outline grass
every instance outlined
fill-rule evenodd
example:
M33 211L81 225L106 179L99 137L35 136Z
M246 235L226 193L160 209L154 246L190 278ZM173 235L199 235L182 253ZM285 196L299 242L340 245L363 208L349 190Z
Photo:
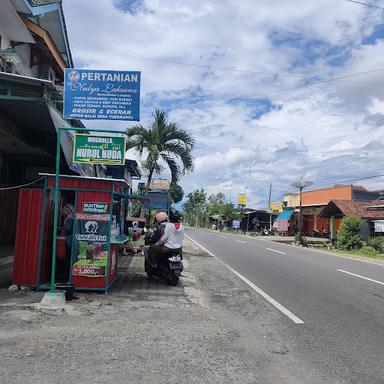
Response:
M380 261L384 261L384 253L376 252L377 251L368 254L359 250L348 250L334 249L330 249L329 252L332 252L341 255L356 257L372 260Z

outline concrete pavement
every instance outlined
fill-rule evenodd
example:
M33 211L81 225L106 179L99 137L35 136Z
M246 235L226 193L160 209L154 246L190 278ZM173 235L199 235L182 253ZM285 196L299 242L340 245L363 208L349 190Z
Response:
M185 246L186 269L178 287L169 287L157 279L148 281L143 271L143 257L122 258L118 268L119 280L109 294L78 294L79 299L67 304L65 314L56 314L39 310L34 304L40 302L42 293L27 291L9 292L5 289L0 289L0 359L1 381L8 384L48 383L52 384L66 382L87 384L102 383L191 383L293 384L348 383L325 374L317 366L302 358L301 350L291 343L286 331L292 326L291 321L268 304L216 259L186 239Z
M283 326L286 343L302 353L301 358L307 365L315 367L329 379L335 382L362 383L384 383L384 377L384 303L384 266L352 259L342 258L306 249L273 242L264 239L248 238L216 232L190 229L187 234L248 279L264 292L305 322L298 326L287 317Z

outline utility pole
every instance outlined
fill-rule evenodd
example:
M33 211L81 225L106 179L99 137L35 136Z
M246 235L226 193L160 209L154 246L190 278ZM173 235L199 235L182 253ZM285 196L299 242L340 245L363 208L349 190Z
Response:
M249 165L248 170L249 171L248 178L249 183L248 198L248 204L249 210L251 207L251 168ZM247 233L249 232L249 224L251 212L250 210L248 213L247 220L246 234Z
M302 179L300 179L300 180L291 184L291 186L292 186L299 189L300 196L300 200L299 217L299 228L298 235L300 244L302 244L302 223L303 219L302 208L302 192L304 188L308 187L314 183L310 181L306 181Z
M268 207L270 210L270 222L269 229L271 232L272 228L272 217L271 200L272 184L270 184L269 193L268 203Z

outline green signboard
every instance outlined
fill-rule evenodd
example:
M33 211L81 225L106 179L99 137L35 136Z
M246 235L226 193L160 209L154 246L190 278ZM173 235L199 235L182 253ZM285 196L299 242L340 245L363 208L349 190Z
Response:
M73 159L74 163L100 164L119 165L125 165L125 159L126 143L125 138L121 137L101 136L97 136L81 134L75 134L74 142Z
M82 212L85 213L101 214L105 214L108 213L108 207L109 207L108 203L90 202L83 202L83 207Z

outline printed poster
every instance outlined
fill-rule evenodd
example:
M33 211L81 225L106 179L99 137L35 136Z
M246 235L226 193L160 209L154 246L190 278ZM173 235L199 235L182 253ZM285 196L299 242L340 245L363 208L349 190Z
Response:
M78 276L96 278L106 276L107 261L108 255L109 230L110 218L109 214L91 214L77 213L76 222L75 247L74 257L75 257L74 263L72 269L72 276Z

